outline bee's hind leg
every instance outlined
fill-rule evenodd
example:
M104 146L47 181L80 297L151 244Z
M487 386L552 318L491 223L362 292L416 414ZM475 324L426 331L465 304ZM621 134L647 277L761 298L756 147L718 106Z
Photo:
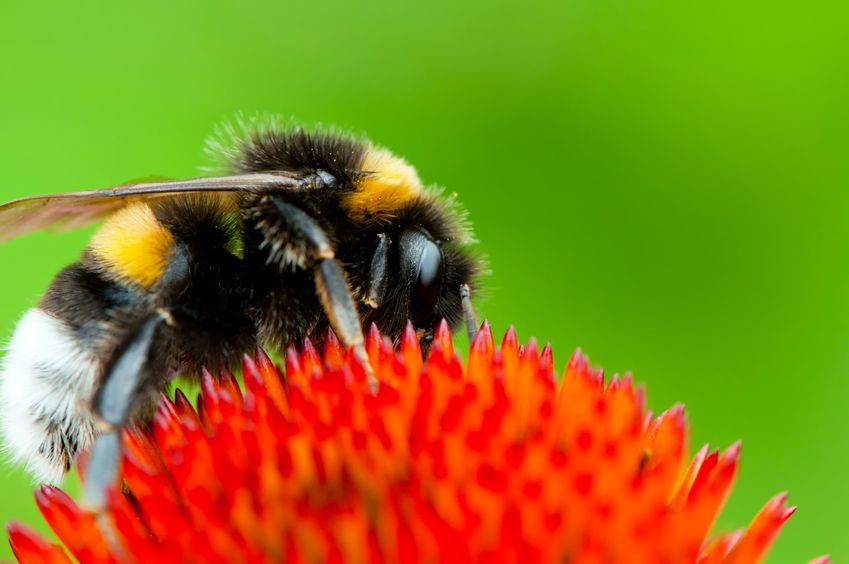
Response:
M122 451L122 431L129 419L140 395L146 387L152 346L160 324L172 322L170 314L164 310L160 310L143 320L115 355L94 397L93 409L99 430L91 449L83 480L83 506L96 514L97 521L102 533L116 554L122 554L123 550L113 525L106 511L109 491L116 485Z
M144 389L148 372L148 363L152 346L159 326L170 318L166 311L159 311L143 320L113 359L106 372L106 376L99 386L94 397L93 410L96 417L99 433L95 439L88 462L83 484L84 504L95 512L101 510L106 506L108 489L114 485L119 469L121 450L121 432L128 420L140 394Z
M95 438L91 451L84 479L83 507L95 514L97 525L113 552L121 555L124 550L109 514L105 511L108 492L114 485L118 475L122 448L121 430L117 428L102 432Z

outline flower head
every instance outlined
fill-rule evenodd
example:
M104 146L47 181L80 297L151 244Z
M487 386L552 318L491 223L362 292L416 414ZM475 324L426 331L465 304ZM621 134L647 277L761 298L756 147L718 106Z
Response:
M656 417L646 411L643 391L626 376L606 383L579 352L572 357L560 382L555 378L551 348L519 345L511 328L497 350L486 323L472 344L466 368L455 355L447 325L439 328L429 357L424 363L414 331L409 326L397 354L373 327L367 340L370 360L381 385L375 394L369 388L363 367L330 336L321 357L308 341L301 352L287 351L285 378L264 353L243 360L244 393L229 372L217 378L205 372L196 409L179 390L174 401L163 397L150 429L126 432L122 488L111 495L108 513L123 549L116 555L94 518L58 489L43 486L36 494L36 502L65 549L51 544L20 524L9 525L10 541L18 559L25 562L67 562L66 550L82 562L109 561L122 557L141 562L202 561L396 561L751 562L759 560L794 509L786 507L784 494L771 499L745 530L709 538L709 532L737 473L740 444L721 452L703 447L687 465L687 426L683 407L676 406Z

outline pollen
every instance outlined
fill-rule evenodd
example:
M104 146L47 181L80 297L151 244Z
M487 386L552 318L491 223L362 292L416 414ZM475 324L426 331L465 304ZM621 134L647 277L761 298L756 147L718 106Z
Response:
M422 184L415 169L403 159L384 149L372 148L366 153L361 169L367 174L358 182L357 190L348 197L345 204L352 216L362 221L384 221L391 220L398 210L422 191Z
M107 273L120 280L150 288L158 281L166 268L172 251L173 237L170 231L158 222L150 206L143 203L135 203L129 205L111 217L93 237L90 247L91 252Z

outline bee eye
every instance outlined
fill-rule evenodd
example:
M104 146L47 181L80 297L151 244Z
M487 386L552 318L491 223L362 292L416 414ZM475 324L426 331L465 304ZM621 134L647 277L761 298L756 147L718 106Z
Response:
M428 237L418 230L408 230L401 236L400 244L402 267L402 271L412 283L410 287L409 302L409 315L412 322L418 328L430 327L433 323L435 315L435 310L443 280L444 265L442 252L439 246Z

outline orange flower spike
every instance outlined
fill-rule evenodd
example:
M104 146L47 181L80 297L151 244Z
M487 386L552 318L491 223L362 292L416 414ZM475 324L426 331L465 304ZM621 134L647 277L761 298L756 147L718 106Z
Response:
M247 561L467 561L500 560L596 562L758 562L791 512L780 496L766 505L746 531L705 539L731 487L738 466L739 443L720 454L702 448L686 471L687 423L680 404L654 419L645 409L644 392L626 375L607 384L580 353L574 354L558 387L554 379L551 347L519 346L511 328L497 351L486 323L472 344L466 370L454 353L446 324L437 329L429 358L422 364L418 342L411 326L403 333L399 353L372 327L367 338L367 353L381 385L375 395L368 387L364 367L329 334L321 357L308 341L300 354L291 348L286 357L286 380L264 353L243 360L244 395L229 373L217 378L205 372L197 410L177 391L174 402L162 398L150 431L128 430L122 467L125 489L111 492L108 512L127 555L137 562L182 561L228 562L237 554ZM93 518L55 488L43 488L35 497L46 519L72 556L82 562L115 560ZM22 562L66 563L66 553L19 525L9 525L10 543Z
M322 359L325 371L330 370L340 370L344 364L345 358L345 352L342 348L334 332L328 327L325 337Z
M10 523L8 527L10 545L17 560L31 564L71 564L71 563L61 546L48 543L30 528L18 523Z
M486 394L491 390L489 383L494 377L493 371L494 365L493 361L495 350L491 330L488 324L484 323L470 344L470 348L466 373L466 377L468 381L475 385L479 392ZM486 403L488 398L485 395L482 399Z
M301 353L301 360L303 369L303 373L306 378L311 378L322 372L323 365L322 361L315 348L312 342L307 338L304 343ZM309 385L304 387L308 389Z
M246 405L253 403L256 407L252 415L251 420L258 449L256 458L252 460L256 484L255 496L264 499L282 499L285 494L286 477L283 472L279 449L274 447L286 431L285 417L281 410L286 408L285 403L278 404L278 400L269 398L273 389L282 394L283 389L279 374L266 356L267 364L260 358L255 362L247 356L243 360L244 379L249 392L245 399ZM242 525L243 529L247 527L250 535L255 541L269 555L278 555L282 553L281 539L278 530L279 524L285 521L283 507L278 504L266 506L257 526ZM260 387L264 381L271 384L267 395L262 393L262 388L255 388L258 383ZM269 374L269 368L273 373Z
M542 375L547 376L547 380L554 382L554 365L553 350L550 342L547 342L540 354L540 370Z
M286 350L285 361L285 380L287 391L291 381L306 378L305 370L301 358L301 356L297 349L291 344ZM263 373L261 376L263 381L267 380L267 375Z
M205 367L201 374L201 386L202 394L199 398L198 412L202 423L204 427L208 432L223 421L223 415L221 412L221 403L219 391L223 391L216 379Z
M270 390L275 384L280 385L285 384L284 379L274 363L262 348L257 347L255 356L256 360L256 366L261 376L262 380ZM244 358L250 358L247 354Z
M767 550L776 537L783 524L796 512L796 507L786 507L787 494L783 493L776 496L767 503L755 517L750 525L726 555L726 560L730 562L757 562Z
M643 450L637 476L637 480L641 482L653 480L663 484L673 484L683 468L685 454L688 446L687 442L688 430L686 415L682 404L677 404L653 420L646 432L646 440ZM672 491L664 492L667 499L671 499Z
M473 354L491 362L495 351L494 341L491 327L488 321L484 321L481 326L475 337L470 345L470 355Z
M36 503L43 516L59 539L81 564L100 562L114 562L115 558L111 554L96 524L94 516L85 512L65 493L52 486L42 486L35 494Z
M453 355L454 351L452 338L450 328L445 320L442 320L437 327L434 336L434 346L438 344L441 346L441 349L447 360Z
M503 373L511 373L517 369L519 357L519 345L515 329L512 325L509 326L502 339L501 346L497 353L501 356L503 364Z
M403 364L406 369L404 372L407 377L414 376L418 376L421 371L423 366L422 353L421 347L414 327L412 323L408 321L401 339L400 354Z
M694 541L705 538L717 517L729 494L739 466L741 443L737 441L718 457L717 464L704 484L701 491L691 490L688 500L690 510L693 514L689 521Z
M378 360L379 360L379 354L382 337L378 328L375 323L371 322L366 338L366 349L370 364L375 370L375 374L382 374Z
M721 564L726 558L728 553L731 549L739 540L743 533L743 530L738 530L721 536L711 541L705 546L703 551L697 562L699 564Z
M242 401L243 397L237 380L229 369L224 368L219 376L219 383L222 391L219 395L225 397L225 407L231 409L234 407L241 409L242 405ZM232 413L227 413L226 416L232 416Z
M255 409L255 418L272 417L274 411L286 412L285 388L283 381L276 378L276 370L274 378L266 378L260 368L260 361L244 354L241 365L245 390L245 401Z
M513 375L506 376L505 387L508 396L511 396L514 407L510 412L510 416L505 423L506 427L514 430L512 440L519 441L526 439L529 425L535 416L539 415L538 407L535 396L537 391L541 391L538 376L540 365L540 359L535 339L531 339L520 357L519 368Z
M183 526L182 500L174 489L164 466L140 459L132 452L128 452L123 460L122 469L125 484L132 491L136 501L140 504L154 504L163 510L153 514L145 521L144 528L157 537L166 536L177 527ZM119 497L121 502L118 513L124 519L122 523L116 514L116 523L119 528L127 527L132 528L139 522L132 504L127 498ZM149 440L145 450L152 450L156 448Z

